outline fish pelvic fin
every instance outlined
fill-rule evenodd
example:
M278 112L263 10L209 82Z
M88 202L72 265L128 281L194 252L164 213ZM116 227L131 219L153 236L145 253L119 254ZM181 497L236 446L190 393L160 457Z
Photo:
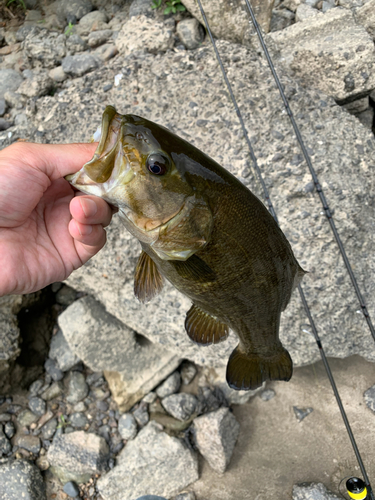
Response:
M134 278L134 294L143 304L149 301L161 291L163 287L163 279L156 265L146 252L142 251L136 266Z
M227 383L232 389L239 390L253 390L261 386L264 381L269 380L280 380L289 381L292 375L293 367L292 361L288 351L280 345L279 349L268 356L256 353L247 353L241 350L240 346L236 346L229 359L226 374Z
M191 340L201 345L217 344L225 340L229 334L229 330L228 326L209 314L206 313L194 304L187 313L185 323L185 328Z

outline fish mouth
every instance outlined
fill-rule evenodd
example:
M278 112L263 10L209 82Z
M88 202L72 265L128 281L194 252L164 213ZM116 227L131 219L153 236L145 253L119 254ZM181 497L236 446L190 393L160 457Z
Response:
M118 114L116 110L113 106L107 106L103 113L101 125L92 138L91 142L100 141L92 159L83 165L82 169L74 174L67 175L65 179L82 191L101 196L106 193L117 184L125 184L131 181L135 175L130 165L131 161L129 157L132 155L132 149L123 145L124 131L126 120L126 116Z

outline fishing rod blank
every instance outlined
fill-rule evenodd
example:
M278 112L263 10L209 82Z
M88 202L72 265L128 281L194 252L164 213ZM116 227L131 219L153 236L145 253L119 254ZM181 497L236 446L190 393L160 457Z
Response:
M302 287L298 284L298 289L305 311L310 323L324 366L335 396L348 434L359 465L364 478L370 500L375 500L375 499L367 473L352 431L338 391L327 359L306 299ZM272 215L277 222L277 217L261 172L253 149L240 111L229 81L214 39L206 16L200 0L196 0L198 5L217 58L222 74L237 115L239 119L244 136L248 146L255 170L262 186L266 202ZM266 50L267 58L277 79L279 87L282 88L278 78L266 47L257 22L253 13L252 9L247 0L245 0L251 12L255 28L260 35L262 47ZM297 137L301 137L301 142L308 158L309 158L297 125L293 118L294 126L298 133ZM284 93L282 93L283 98L289 117L292 113ZM328 210L330 216L329 220L333 223L329 209L325 201L324 195L320 189L319 193L322 194L324 201L323 207ZM314 169L313 171L314 175L313 177L315 185L319 185Z
M291 121L294 131L311 174L315 186L322 204L324 212L328 220L348 272L352 283L359 301L361 310L366 320L372 336L375 341L375 330L364 300L360 290L344 247L332 217L332 213L329 207L322 188L312 164L311 160L296 122L288 101L277 74L263 37L262 33L255 16L249 0L245 0L248 13L255 29L264 53L273 76L279 91L287 113Z

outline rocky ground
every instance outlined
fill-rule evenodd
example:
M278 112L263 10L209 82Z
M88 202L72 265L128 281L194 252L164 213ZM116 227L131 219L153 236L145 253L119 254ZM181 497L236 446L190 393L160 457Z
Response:
M140 251L137 242L114 220L109 230L106 248L64 284L56 283L33 295L0 298L0 456L0 499L61 499L71 497L110 500L134 500L148 493L175 500L238 499L337 499L341 479L358 471L329 386L319 362L319 354L298 297L294 296L282 319L281 336L296 366L311 365L297 370L290 384L273 383L252 394L231 391L225 383L224 370L229 355L237 342L233 334L225 343L204 349L191 344L182 328L189 301L170 287L146 307L133 299L133 270ZM164 15L162 9L151 9L151 0L74 0L69 1L17 0L0 4L0 148L17 141L54 142L87 141L98 126L105 105L113 104L121 113L136 113L163 124L214 157L260 196L237 118L229 100L194 0L185 0L187 11ZM254 0L253 4L309 152L328 200L369 310L374 318L375 266L373 251L375 243L374 181L375 161L374 114L375 100L375 0ZM222 0L203 2L282 226L303 268L310 270L303 287L328 355L345 360L332 361L346 407L373 478L375 462L369 430L375 424L374 345L368 331L281 102L241 3Z

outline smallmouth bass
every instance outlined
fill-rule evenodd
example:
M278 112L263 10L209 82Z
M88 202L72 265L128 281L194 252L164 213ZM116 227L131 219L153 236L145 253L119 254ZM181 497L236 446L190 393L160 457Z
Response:
M280 316L304 273L294 256L291 246L267 209L239 180L198 149L161 126L136 115L119 115L112 106L106 106L98 134L99 144L92 160L85 164L80 171L66 177L74 187L87 194L99 196L119 209L119 214L129 232L141 242L142 250L135 271L134 292L140 301L147 302L162 290L164 277L194 303L186 315L185 328L190 339L201 345L215 344L225 340L231 328L239 338L239 344L229 358L226 375L229 386L238 390L256 389L266 380L289 380L292 375L292 359L279 340Z

